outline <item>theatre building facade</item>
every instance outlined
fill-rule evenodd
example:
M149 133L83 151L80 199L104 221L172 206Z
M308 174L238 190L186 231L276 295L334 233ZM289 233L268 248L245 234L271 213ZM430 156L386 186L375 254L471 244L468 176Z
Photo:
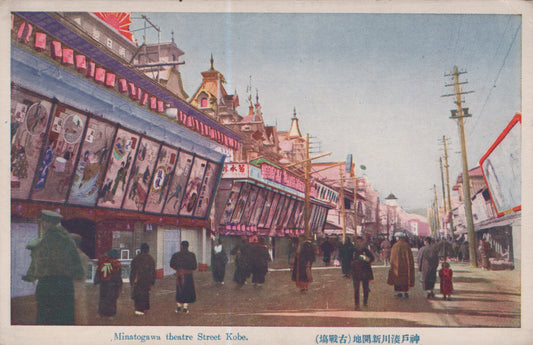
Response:
M12 14L11 31L11 227L12 297L32 294L34 286L17 278L24 274L31 259L25 245L40 235L39 222L41 210L54 210L62 215L64 228L82 236L81 249L93 260L113 249L119 249L124 267L124 277L128 276L129 263L139 250L141 243L147 242L155 260L158 278L173 273L169 266L170 256L179 249L180 240L189 240L202 268L206 268L209 251L209 217L226 158L240 148L240 137L207 116L131 65L138 47L131 39L131 34L111 25L118 20L107 21L104 14L27 12Z
M305 183L303 179L261 157L248 163L226 163L223 168L222 180L217 196L215 218L219 235L234 244L238 238L264 237L268 239L273 259L286 258L290 240L305 234ZM310 238L322 237L328 210L335 208L339 197L338 192L315 179L310 182L309 225L309 232Z

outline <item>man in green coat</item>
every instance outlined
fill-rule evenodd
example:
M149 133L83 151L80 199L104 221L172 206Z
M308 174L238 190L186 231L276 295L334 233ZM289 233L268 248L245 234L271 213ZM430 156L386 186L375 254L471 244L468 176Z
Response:
M22 279L29 282L38 281L36 289L37 307L37 324L46 325L71 325L75 323L74 308L74 293L73 280L79 280L84 278L84 273L74 240L60 222L62 216L54 211L42 210L41 222L44 233L42 237L30 242L26 247L31 250L32 261L26 275Z

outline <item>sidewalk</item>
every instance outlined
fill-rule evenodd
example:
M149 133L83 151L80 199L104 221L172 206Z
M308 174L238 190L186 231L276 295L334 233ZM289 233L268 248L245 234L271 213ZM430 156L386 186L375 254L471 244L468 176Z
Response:
M87 283L90 306L87 314L90 325L137 325L240 326L281 326L348 327L521 327L520 269L501 271L486 271L476 268L471 268L469 263L451 263L454 274L454 293L451 301L443 301L438 291L438 281L435 299L427 300L417 275L416 286L410 290L408 299L394 297L393 287L386 285L388 268L383 266L373 266L375 280L370 283L371 290L369 306L360 311L353 311L353 288L351 280L343 277L339 267L324 267L319 261L312 271L314 280L307 293L300 293L292 281L288 265L274 264L263 287L254 287L250 283L238 289L232 281L232 266L228 267L225 286L217 287L212 280L211 272L194 272L197 295L197 301L190 306L190 314L174 314L175 276L169 276L157 281L151 293L151 310L143 317L134 316L129 284L125 284L118 302L118 315L110 320L97 318L98 287ZM12 324L34 324L36 309L35 296L12 298L11 310Z

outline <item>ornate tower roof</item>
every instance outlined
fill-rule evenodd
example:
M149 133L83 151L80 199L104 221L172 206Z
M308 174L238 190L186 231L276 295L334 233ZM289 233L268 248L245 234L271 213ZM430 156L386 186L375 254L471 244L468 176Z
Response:
M294 109L291 126L290 129L287 134L287 137L290 139L302 137L299 127L298 120L296 113L295 107Z

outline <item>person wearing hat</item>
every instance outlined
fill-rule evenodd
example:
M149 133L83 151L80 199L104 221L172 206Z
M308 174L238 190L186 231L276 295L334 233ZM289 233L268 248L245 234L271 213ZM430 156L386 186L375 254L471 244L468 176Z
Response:
M149 247L147 243L142 243L140 248L141 252L131 262L130 280L132 296L131 297L134 301L135 309L134 314L141 316L150 309L149 296L151 286L155 284L155 262L153 258L149 253Z
M261 287L265 282L265 278L268 271L268 266L271 259L267 246L266 241L264 237L260 237L259 239L252 244L250 259L250 263L251 265L250 270L252 274L252 282L254 287Z
M121 292L123 283L122 278L122 274L121 263L117 260L120 255L119 251L115 249L112 249L99 259L97 265L97 270L95 274L94 283L100 285L99 294L98 315L101 317L112 317L116 316L117 308L117 300Z
M397 297L403 297L408 298L408 292L409 288L414 286L415 279L414 258L410 247L406 240L404 232L396 232L395 235L396 241L391 249L390 267L387 281L388 285L393 285Z
M31 250L31 261L30 266L26 274L22 279L29 282L38 281L36 289L37 309L36 323L42 325L71 325L75 323L74 289L73 280L79 280L84 278L84 273L74 240L60 222L63 217L55 211L42 210L41 225L44 232L41 238L31 241L26 248Z
M374 279L371 264L375 261L375 256L369 248L367 243L361 236L357 236L355 244L352 250L351 272L352 280L353 280L354 294L355 310L359 310L360 306L360 285L363 285L363 304L366 308L368 304L369 292L370 294L369 282Z
M176 308L175 312L178 313L182 311L185 313L189 313L189 304L196 301L196 296L193 276L193 272L197 267L197 262L195 254L189 251L189 241L182 241L180 247L180 251L173 254L170 263L170 267L176 270L176 293L175 297L176 301Z

